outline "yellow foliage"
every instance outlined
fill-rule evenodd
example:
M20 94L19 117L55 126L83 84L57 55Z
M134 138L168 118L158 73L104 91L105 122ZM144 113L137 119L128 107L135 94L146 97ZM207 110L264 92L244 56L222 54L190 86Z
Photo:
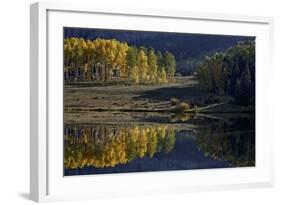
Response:
M164 152L170 152L174 145L175 139L174 129L167 126L159 125L142 125L140 126L136 125L125 128L109 127L111 126L103 127L98 126L94 127L79 128L81 135L78 137L72 134L65 135L65 145L64 166L69 169L82 168L86 166L90 166L98 168L109 167L113 167L119 164L124 164L131 161L137 157L142 158L146 156L153 157L156 152L160 152L162 148ZM98 133L99 139L94 137L93 133ZM70 133L75 132L73 128ZM164 145L160 144L164 143Z
M64 70L68 79L71 72L75 73L75 80L78 74L78 69L82 70L84 78L84 80L112 80L113 73L115 73L115 77L130 80L137 83L141 82L162 83L167 83L165 68L158 68L157 63L157 58L152 49L149 53L148 56L143 49L136 49L136 55L135 53L136 63L132 66L130 68L127 56L129 48L130 48L126 42L121 42L114 39L104 39L98 38L92 41L81 38L75 38L73 37L64 39ZM100 71L93 73L93 67Z

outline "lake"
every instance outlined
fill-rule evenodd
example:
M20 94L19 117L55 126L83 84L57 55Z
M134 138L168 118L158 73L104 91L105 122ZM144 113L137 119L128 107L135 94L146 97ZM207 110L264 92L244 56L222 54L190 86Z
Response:
M103 112L91 112L79 113L75 113L67 113L64 119L79 119L76 121L65 120L64 129L64 176L116 173L143 172L178 170L205 169L216 168L245 167L250 167L255 166L255 115L242 113L234 114L181 114L177 115L173 114L137 113Z

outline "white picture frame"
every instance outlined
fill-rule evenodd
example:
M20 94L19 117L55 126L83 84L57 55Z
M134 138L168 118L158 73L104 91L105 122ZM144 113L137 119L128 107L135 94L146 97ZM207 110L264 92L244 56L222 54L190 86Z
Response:
M55 3L39 2L31 5L30 14L30 135L30 199L38 202L42 201L65 200L135 195L144 194L174 193L180 192L214 190L273 186L273 135L270 130L272 115L265 108L269 105L267 94L270 87L270 72L264 72L272 69L273 31L273 19L269 17L246 16L178 11L166 11L114 8L98 8L92 4ZM148 173L114 174L94 176L63 177L62 170L62 113L62 73L58 68L62 61L62 30L63 26L84 27L95 27L91 24L103 28L119 28L122 22L123 29L144 30L191 32L199 33L253 35L257 37L256 86L256 157L257 163L255 168L239 168L175 171ZM156 29L153 25L154 20L159 25ZM189 29L185 28L180 25L189 25ZM90 19L94 17L99 20ZM61 137L57 133L61 133Z

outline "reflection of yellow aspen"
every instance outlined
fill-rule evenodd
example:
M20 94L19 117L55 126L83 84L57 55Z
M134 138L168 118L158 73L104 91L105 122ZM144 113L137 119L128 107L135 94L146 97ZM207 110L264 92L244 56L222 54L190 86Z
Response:
M156 130L151 129L148 134L148 153L150 157L154 157L153 156L155 153L157 149L157 144L158 140L157 139L157 135L155 131Z
M86 166L92 166L98 168L109 167L113 167L119 164L124 164L131 161L137 157L141 158L147 156L153 157L156 152L164 151L167 152L171 151L174 145L175 137L175 133L174 129L165 125L137 125L133 126L120 128L108 126L98 126L82 128L80 130L80 137L69 134L64 138L66 146L65 147L65 151L64 166L67 168L82 168Z
M166 127L164 126L159 126L158 129L158 134L162 139L165 138Z
M129 132L129 134L131 138L133 141L134 142L136 142L138 138L139 133L139 129L137 125L135 128L131 128Z
M146 129L141 129L140 131L139 140L138 153L139 157L142 157L140 158L144 157L145 154L147 150L147 136L145 130Z

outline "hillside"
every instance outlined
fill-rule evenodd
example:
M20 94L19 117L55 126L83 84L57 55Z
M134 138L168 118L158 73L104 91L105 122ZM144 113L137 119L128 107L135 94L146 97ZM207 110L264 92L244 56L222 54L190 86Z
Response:
M156 50L164 51L168 50L174 54L177 62L177 71L184 75L191 73L196 65L201 58L206 55L210 55L215 52L222 51L236 44L237 42L247 40L253 40L255 37L231 36L213 35L195 34L177 33L151 32L113 30L97 29L68 28L67 28L64 28L64 38L73 37L81 37L86 39L93 40L97 38L101 38L110 39L114 38L120 41L125 41L129 44L138 46L152 47Z

